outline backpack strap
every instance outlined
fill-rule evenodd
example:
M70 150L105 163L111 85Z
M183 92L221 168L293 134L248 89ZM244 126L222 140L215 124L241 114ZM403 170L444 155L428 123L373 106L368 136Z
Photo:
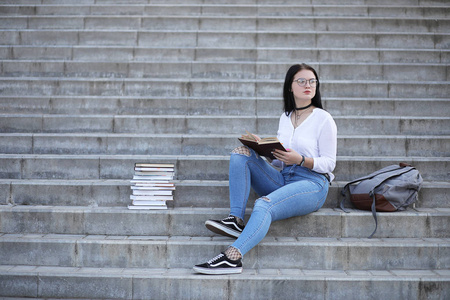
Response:
M345 185L341 191L342 198L341 199L340 203L340 207L344 212L349 213L350 211L345 208L344 205L345 200L348 199L349 189L349 187L350 185L365 179L369 179L367 178L363 178L361 179L354 180L350 182L349 182Z
M369 194L372 198L373 202L371 207L372 215L375 221L375 228L371 235L367 238L371 239L377 230L378 222L377 223L376 206L376 198L374 192L374 188Z

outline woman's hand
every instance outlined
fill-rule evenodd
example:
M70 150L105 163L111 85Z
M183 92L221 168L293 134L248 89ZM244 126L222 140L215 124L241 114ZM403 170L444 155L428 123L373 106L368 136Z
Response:
M302 159L302 155L301 155L294 150L292 149L287 149L286 148L287 152L281 150L275 149L273 152L274 157L279 160L283 162L287 165L291 165L295 164L299 165L301 163Z

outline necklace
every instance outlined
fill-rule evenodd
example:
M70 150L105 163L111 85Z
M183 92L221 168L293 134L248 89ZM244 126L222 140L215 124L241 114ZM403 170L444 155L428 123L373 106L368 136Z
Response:
M299 109L295 109L298 110L303 109L303 111L299 113L295 112L294 121L294 127L296 128L301 124L303 115L310 112L312 110L308 109L312 104L311 104L307 106Z

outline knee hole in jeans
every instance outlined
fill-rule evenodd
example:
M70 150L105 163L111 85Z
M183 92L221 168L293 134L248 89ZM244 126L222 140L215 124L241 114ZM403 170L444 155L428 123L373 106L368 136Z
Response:
M244 155L248 157L252 156L251 155L250 150L245 146L241 146L236 148L231 152L234 154L239 154Z
M266 202L271 202L271 201L268 197L264 196L260 198L262 200Z

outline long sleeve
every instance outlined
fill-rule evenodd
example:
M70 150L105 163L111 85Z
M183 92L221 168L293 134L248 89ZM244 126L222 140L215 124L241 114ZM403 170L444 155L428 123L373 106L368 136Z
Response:
M324 120L321 128L319 129L319 133L317 141L318 145L318 151L317 156L313 157L314 159L314 166L312 170L321 173L326 173L330 174L334 169L336 165L337 141L337 128L335 123L333 119L328 118Z

